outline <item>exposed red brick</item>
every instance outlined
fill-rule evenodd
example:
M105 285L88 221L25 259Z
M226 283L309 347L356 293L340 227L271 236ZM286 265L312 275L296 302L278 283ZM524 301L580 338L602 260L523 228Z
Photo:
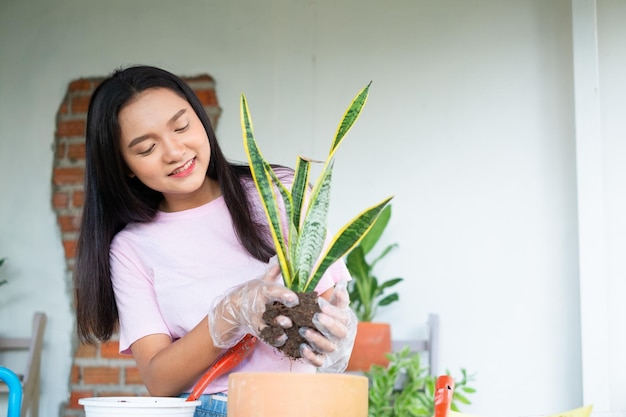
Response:
M59 142L58 141L56 148L56 159L64 159L66 154L66 151L67 147L65 143Z
M59 115L67 115L68 113L68 106L67 101L64 101L61 105L58 112Z
M91 96L87 95L74 95L71 100L71 108L72 114L76 114L87 113L89 102Z
M214 89L203 89L201 90L196 90L195 92L203 106L217 106L217 98Z
M136 367L126 367L125 370L125 379L124 383L127 385L143 385L144 383L139 371L140 370Z
M79 221L79 217L74 215L58 215L58 221L62 232L74 232L79 230L80 225Z
M85 132L86 124L86 120L80 119L82 120L68 120L57 122L57 126L56 137L79 137L84 136Z
M84 169L79 167L58 167L54 169L53 176L53 182L55 185L78 184L83 184L84 180Z
M67 208L68 206L69 201L69 197L67 193L65 192L56 192L53 194L52 201L53 207L56 209L60 209Z
M97 347L96 345L84 344L81 343L78 347L78 348L75 355L76 358L95 358L97 355Z
M76 243L78 243L74 240L64 240L63 243L65 254L66 259L72 259L75 257L76 251Z
M77 79L79 80L72 81L69 85L68 89L70 92L79 91L89 91L93 88L92 86L93 84L91 80L87 79Z
M195 82L214 82L214 80L210 75L206 74L202 74L197 76L184 78L183 79L185 82L191 84Z
M83 384L118 384L120 381L120 369L115 367L103 366L84 366L83 369Z
M84 204L84 192L82 191L78 191L78 190L73 192L72 201L73 208L74 207L82 207Z
M77 144L69 144L68 146L67 157L72 161L80 160L84 160L86 155L85 153L86 147L85 143L79 143Z
M128 355L123 355L119 353L119 341L112 340L101 344L100 348L101 356L102 358L113 359L127 359L132 358Z
M93 391L87 391L83 390L81 391L72 391L70 395L70 399L68 404L67 407L69 409L83 409L82 405L78 404L78 400L81 398L86 398L95 396Z
M71 371L70 378L70 382L73 384L78 384L80 381L80 367L73 365Z

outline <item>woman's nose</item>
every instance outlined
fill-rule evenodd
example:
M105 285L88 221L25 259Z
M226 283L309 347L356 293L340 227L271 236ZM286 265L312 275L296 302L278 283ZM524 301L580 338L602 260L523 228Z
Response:
M180 161L183 157L185 153L185 146L181 140L172 136L164 138L163 143L164 148L163 157L166 162L175 162Z

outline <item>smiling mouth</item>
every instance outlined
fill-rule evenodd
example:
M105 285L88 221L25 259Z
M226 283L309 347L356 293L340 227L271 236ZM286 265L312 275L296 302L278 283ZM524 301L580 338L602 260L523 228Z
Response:
M178 174L182 173L189 169L194 163L196 159L195 157L191 159L186 163L182 166L173 171L168 175L170 176L174 176Z

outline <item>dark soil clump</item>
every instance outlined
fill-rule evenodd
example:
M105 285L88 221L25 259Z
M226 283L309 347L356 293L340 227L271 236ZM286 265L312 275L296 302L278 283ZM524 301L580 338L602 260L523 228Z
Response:
M300 345L308 342L299 335L299 327L305 327L314 328L312 321L314 314L321 311L318 304L318 296L316 292L306 292L297 294L300 300L297 306L289 308L280 303L275 303L266 305L266 310L262 317L269 326L262 330L260 336L265 341L272 341L285 332L288 338L286 343L282 346L275 348L288 357L293 359L297 359L301 358L300 351ZM293 323L293 327L286 329L272 324L275 318L280 315L289 317Z

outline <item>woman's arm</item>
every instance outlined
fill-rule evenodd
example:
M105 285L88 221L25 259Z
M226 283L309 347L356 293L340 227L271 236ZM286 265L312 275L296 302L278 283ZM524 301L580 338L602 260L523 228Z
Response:
M266 304L276 301L292 306L298 303L297 295L277 282L279 271L278 265L270 268L264 277L251 280L235 287L217 299L214 306L209 309L209 315L183 337L173 343L167 334L153 334L140 338L131 345L131 350L136 361L145 385L152 396L173 396L190 389L221 353L222 349L235 345L246 333L258 336L258 332L266 325L262 318ZM275 344L282 344L279 337ZM284 327L292 326L290 322Z
M172 396L177 395L193 386L200 377L221 353L223 349L214 347L208 329L208 322L206 317L186 335L173 343L169 336L164 334L155 334L146 336L138 340L131 345L131 350L145 385L152 396Z

